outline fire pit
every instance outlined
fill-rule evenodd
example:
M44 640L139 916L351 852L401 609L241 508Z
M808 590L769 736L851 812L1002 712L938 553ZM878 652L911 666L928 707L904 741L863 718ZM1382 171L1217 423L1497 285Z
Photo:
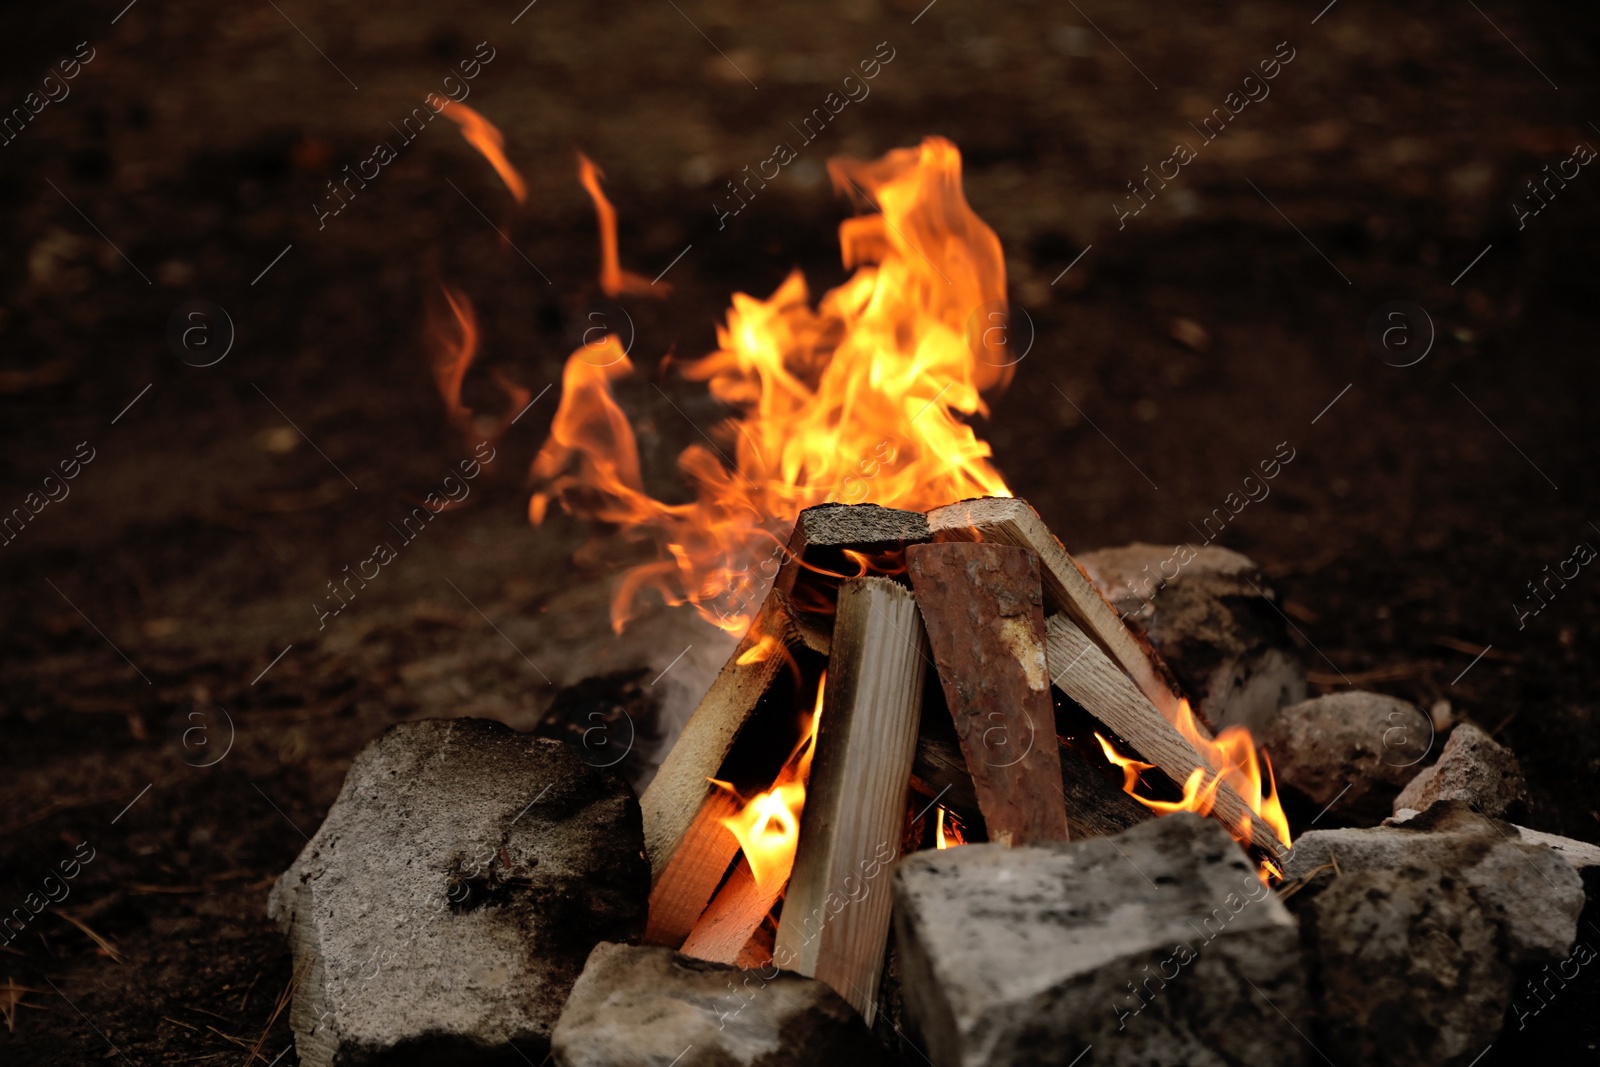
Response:
M635 432L611 389L633 366L615 329L594 327L567 361L550 436L534 462L529 518L542 525L552 505L597 524L595 549L618 536L655 548L617 582L610 615L619 635L652 595L739 639L691 712L622 702L573 735L571 714L544 719L591 767L534 748L520 758L470 722L454 758L451 732L388 734L352 772L326 826L276 888L272 907L302 959L292 1020L302 1063L379 1062L396 1055L481 1056L518 1037L565 1063L659 1063L703 1049L718 1062L811 1062L823 1054L876 1063L915 1053L940 1066L1076 1061L1270 1063L1320 1050L1295 1019L1344 1057L1449 1063L1495 1035L1528 966L1567 963L1596 849L1496 821L1526 799L1514 756L1463 725L1434 765L1418 771L1439 726L1407 704L1356 691L1290 706L1306 685L1276 598L1250 560L1182 547L1134 581L1126 554L1103 561L1098 585L1025 501L1012 497L970 421L1016 367L999 240L965 203L956 147L934 137L872 163L832 160L834 186L862 211L839 228L848 280L812 306L799 271L766 300L736 295L715 354L680 367L732 412L678 457L694 499L671 505L645 491ZM1284 786L1328 811L1354 791L1340 823L1397 825L1295 844L1270 760L1240 721L1217 732L1182 693L1197 661L1215 714L1253 720L1287 757ZM484 423L461 399L478 341L471 300L446 286L453 326L439 330L435 373L453 424L469 434ZM1412 988L1356 981L1364 958L1406 960L1417 984L1466 995L1421 1005L1406 1041L1385 1041L1377 1031ZM600 220L602 289L612 297L663 293L620 267L616 215L588 158L578 172ZM428 825L452 828L402 856L364 854L411 820L380 797L384 777L417 781ZM519 198L523 184L486 119L456 104L457 120ZM430 1006L396 1013L396 992L358 973L392 966ZM1279 618L1247 625L1215 583L1230 581ZM606 829L572 843L573 822L597 819L589 795L611 780ZM1443 921L1463 931L1457 952L1418 958ZM500 378L509 406L489 429L497 441L530 395ZM612 773L644 738L653 752L622 767L642 791L636 804ZM481 762L493 758L505 780L483 792ZM1175 588L1193 589L1187 618L1171 608ZM732 1001L706 1003L719 973ZM405 918L367 931L371 912ZM398 874L406 893L375 899Z
M918 0L753 11L710 1L625 5L598 26L582 7L325 9L279 0L215 29L188 0L18 14L7 206L18 241L0 304L8 458L0 576L8 581L0 769L0 1062L459 1064L1147 1064L1584 1062L1595 1043L1597 883L1591 519L1580 490L1593 457L1583 304L1589 259L1583 15L1468 8L1417 15L1269 3L1208 20L1132 6L972 11Z

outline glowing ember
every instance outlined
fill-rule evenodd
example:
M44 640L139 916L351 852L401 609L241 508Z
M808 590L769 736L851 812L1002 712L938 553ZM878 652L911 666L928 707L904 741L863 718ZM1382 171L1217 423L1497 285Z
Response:
M448 102L441 113L460 127L464 139L481 153L493 167L518 203L524 203L526 198L526 186L520 175L505 156L503 136L495 126L474 109L457 102Z
M600 277L602 289L609 297L623 294L666 296L671 287L664 283L653 284L650 280L621 269L617 243L617 228L615 210L604 194L599 183L604 176L598 167L583 154L579 153L579 179L594 204L600 230L602 259Z
M822 709L826 677L825 671L819 680L814 708L804 725L801 739L781 770L773 787L748 801L738 813L720 821L735 835L749 863L757 885L764 890L784 884L789 878L798 842L799 817L803 807ZM733 794L732 785L712 779L713 784Z

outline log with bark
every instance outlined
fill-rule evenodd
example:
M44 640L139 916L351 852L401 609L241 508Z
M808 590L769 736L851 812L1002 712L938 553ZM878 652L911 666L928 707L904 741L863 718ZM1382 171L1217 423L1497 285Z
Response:
M1177 716L1178 699L1174 680L1154 652L1127 627L1027 501L1015 498L978 498L936 508L927 515L933 541L982 541L1027 548L1036 554L1040 561L1046 610L1064 613L1134 680L1145 697L1171 719Z
M1007 845L1067 840L1068 832L1044 644L1045 629L1038 558L1030 551L991 543L951 543L910 546L905 557L947 704L957 732L989 840Z

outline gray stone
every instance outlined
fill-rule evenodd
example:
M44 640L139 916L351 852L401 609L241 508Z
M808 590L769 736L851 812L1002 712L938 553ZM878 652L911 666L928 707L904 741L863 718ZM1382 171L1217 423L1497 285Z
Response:
M1278 784L1287 795L1298 794L1316 811L1327 808L1327 822L1375 825L1390 814L1393 801L1432 746L1433 731L1430 719L1413 705L1381 694L1353 691L1318 697L1283 709L1278 716L1255 734L1256 743L1270 756Z
M520 735L487 719L413 721L393 727L359 753L325 822L271 892L268 911L288 934L296 964L308 966L290 1011L300 1063L314 1067L451 1062L459 1057L487 1063L541 1058L566 997L596 942L637 938L643 930L649 885L639 806L626 784L613 773L590 767L562 743Z
M1517 966L1559 962L1568 954L1585 900L1582 878L1562 854L1548 845L1526 842L1513 825L1489 819L1459 805L1444 803L1401 825L1308 832L1297 839L1283 866L1286 881L1309 881L1302 895L1308 901L1344 876L1359 871L1413 869L1436 872L1460 881L1490 918L1504 930L1507 962Z
M558 1067L659 1067L678 1062L726 1067L875 1067L889 1060L852 1007L823 982L774 968L742 969L683 956L667 948L600 944L592 951L554 1030L553 1053Z
M1306 698L1305 672L1267 581L1257 565L1241 554L1216 546L1194 548L1137 543L1076 556L1086 573L1132 628L1143 633L1163 658L1196 706L1214 726L1243 725L1257 731L1274 717L1280 707Z
M1466 1065L1496 1039L1511 1000L1512 970L1497 951L1497 924L1477 903L1465 884L1448 873L1408 867L1347 872L1316 898L1304 914L1307 944L1312 947L1318 980L1314 984L1331 1062L1412 1067L1417 1064Z
M1489 816L1501 817L1527 803L1526 782L1519 764L1513 753L1471 723L1462 723L1450 734L1436 763L1423 769L1410 781L1392 803L1396 813L1404 809L1424 811L1440 800L1460 801Z
M1600 868L1600 847L1593 844L1539 831L1532 830L1526 827L1516 826L1521 840L1529 843L1546 845L1552 848L1572 867L1582 873Z
M1311 1025L1296 923L1220 824L1188 813L1149 821L1112 837L1008 849L992 843L916 853L901 862L895 875L896 933L907 1013L914 1024L913 1039L936 1067L1011 1067L1069 1063L1092 1044L1095 1065L1174 1064L1298 1064L1306 1047L1285 1017L1303 1030Z

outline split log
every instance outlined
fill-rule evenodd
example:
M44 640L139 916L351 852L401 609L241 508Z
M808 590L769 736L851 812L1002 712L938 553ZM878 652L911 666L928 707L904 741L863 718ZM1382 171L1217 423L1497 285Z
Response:
M1138 684L1139 691L1171 721L1177 719L1179 702L1174 681L1165 666L1140 638L1131 632L1027 501L1016 498L975 498L935 509L926 515L934 542L985 541L1026 548L1037 554L1041 565L1046 609L1063 612Z
M643 939L644 943L679 948L693 929L739 850L738 838L720 821L736 814L740 807L738 799L724 790L714 789L705 799L677 848L671 855L651 891L647 926Z
M654 883L658 888L669 865L714 788L706 780L717 775L738 734L787 659L788 646L796 640L788 612L778 598L769 594L750 628L694 712L641 799L646 854L650 862Z
M685 955L712 962L730 964L737 963L746 947L783 892L784 884L781 878L774 878L772 885L764 888L757 883L748 860L742 860L695 926L680 950Z
M984 541L910 546L906 553L907 565L946 700L973 783L989 840L1007 846L1069 839L1061 771L1044 646L1045 629L1038 558L1028 550Z
M926 542L930 537L927 519L922 513L868 504L823 504L803 509L798 517L773 587L792 617L797 634L808 647L823 654L828 654L832 622L830 615L807 610L808 602L819 599L833 600L833 592L821 590L817 569L847 576L854 575L860 567L843 552L849 550L869 556L903 551L907 545Z
M1053 684L1134 747L1145 761L1156 765L1178 783L1185 783L1195 769L1206 768L1208 779L1213 773L1195 749L1100 648L1063 615L1053 615L1047 622L1047 651ZM1217 787L1212 815L1230 828L1239 826L1246 815L1250 820L1252 844L1275 855L1282 848L1270 827L1249 808L1235 790L1223 782Z
M886 578L868 577L844 581L840 587L827 683L795 861L774 947L774 964L826 982L855 1007L871 1025L891 915L888 870L899 854L927 664L927 640L912 592Z

